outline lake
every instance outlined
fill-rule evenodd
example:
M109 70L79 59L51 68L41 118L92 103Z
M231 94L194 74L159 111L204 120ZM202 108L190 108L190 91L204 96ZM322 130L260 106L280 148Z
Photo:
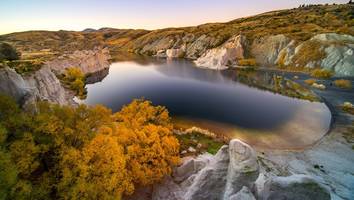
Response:
M185 127L198 126L234 138L239 138L259 148L275 148L280 149L301 148L311 145L322 137L329 129L331 121L331 113L324 103L305 100L284 96L263 88L268 84L274 84L274 74L268 73L256 74L249 84L244 82L237 70L215 71L196 67L191 61L181 59L169 60L153 59L139 59L132 61L124 61L112 63L108 72L102 76L91 82L99 81L87 85L87 98L81 102L89 105L102 104L117 112L124 105L130 103L133 99L142 98L152 101L154 105L162 105L167 107L177 127ZM261 80L259 87L255 86L253 79Z

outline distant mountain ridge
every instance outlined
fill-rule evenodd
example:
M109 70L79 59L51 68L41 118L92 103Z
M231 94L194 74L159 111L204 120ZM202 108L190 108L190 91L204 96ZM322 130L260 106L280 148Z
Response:
M304 42L324 33L334 33L343 38L349 38L354 35L354 4L343 4L341 5L321 5L303 6L293 9L274 11L249 17L236 19L226 23L210 23L192 27L174 28L169 28L154 30L102 28L97 30L89 28L82 31L31 31L1 35L0 42L9 43L22 53L22 59L43 58L52 59L48 52L55 56L78 50L92 49L97 46L108 47L114 58L115 52L126 51L153 56L172 57L182 57L194 60L206 55L209 50L220 47L231 38L241 34L246 38L245 43L242 47L243 53L242 57L256 59L259 65L273 66L290 64L286 67L324 67L319 63L325 56L304 62L300 55L296 56L293 51ZM259 56L255 50L258 41L266 49L264 42L272 42L272 45L278 45L273 52ZM345 47L335 50L343 57L344 53L353 49L351 40L339 40L333 43L342 43ZM297 63L291 63L284 53L279 57L280 51L291 44L287 49L296 58ZM315 44L314 51L321 51L329 45L325 42L320 44L307 43L307 47ZM345 72L340 72L341 75L354 75L353 71L346 66ZM262 58L268 54L272 56L271 62ZM333 66L328 69L335 70ZM274 41L275 37L279 41Z

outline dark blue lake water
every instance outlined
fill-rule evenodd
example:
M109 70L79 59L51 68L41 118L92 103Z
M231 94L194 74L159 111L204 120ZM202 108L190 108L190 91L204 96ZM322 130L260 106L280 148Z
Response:
M305 131L309 134L318 133L322 135L327 131L330 124L331 116L329 111L325 104L292 98L255 88L239 82L232 70L224 71L207 70L195 67L192 62L185 60L153 60L140 62L130 61L113 63L109 70L109 74L100 82L87 85L88 96L84 103L91 105L98 104L106 105L114 111L118 111L121 107L134 99L143 97L153 102L153 104L166 106L172 116L180 118L204 120L211 122L226 124L231 127L236 127L243 130L250 130L277 133L282 134L281 130L288 128Z

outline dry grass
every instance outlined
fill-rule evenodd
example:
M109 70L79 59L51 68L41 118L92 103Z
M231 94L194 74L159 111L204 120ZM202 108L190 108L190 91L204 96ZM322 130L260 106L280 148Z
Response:
M327 79L331 78L333 76L333 72L329 70L323 69L316 69L311 72L311 76L316 78Z
M350 80L340 79L339 80L335 80L334 83L334 85L340 88L349 89L353 88L352 87L352 84Z
M241 66L257 66L256 60L252 58L253 59L242 59L238 60L238 65Z
M303 66L310 62L316 62L321 60L326 57L326 54L322 46L321 42L314 40L310 40L305 42L304 42L299 50L294 56L292 60L294 65Z
M304 81L306 84L311 86L312 85L317 82L316 81L315 79L308 79Z

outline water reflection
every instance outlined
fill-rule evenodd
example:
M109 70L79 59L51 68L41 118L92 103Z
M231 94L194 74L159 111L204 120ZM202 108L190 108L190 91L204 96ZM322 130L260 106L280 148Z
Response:
M165 105L175 119L183 119L183 123L189 123L199 125L207 124L208 128L213 128L213 123L219 123L228 128L227 134L247 140L254 140L255 133L267 134L269 138L274 136L283 136L294 132L288 128L304 133L310 137L317 138L324 134L328 129L331 117L328 108L322 103L306 101L287 97L276 93L284 94L298 98L308 98L312 93L303 88L299 88L291 82L272 73L257 73L233 70L221 71L208 70L195 67L190 61L181 60L143 59L144 62L127 61L114 63L110 67L108 75L101 82L87 85L88 95L84 103L89 104L103 104L115 111L119 110L123 105L129 103L132 99L144 97L157 105ZM300 137L293 135L292 139ZM301 138L295 141L303 142ZM310 141L309 137L303 137Z

